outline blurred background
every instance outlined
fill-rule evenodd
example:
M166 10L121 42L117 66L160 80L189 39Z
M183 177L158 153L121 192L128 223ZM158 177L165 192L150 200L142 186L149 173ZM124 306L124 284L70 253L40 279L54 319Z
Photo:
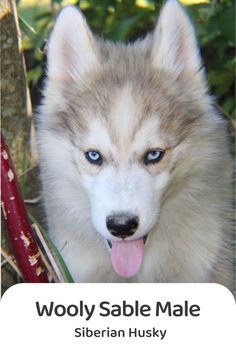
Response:
M145 34L154 28L161 7L164 1L160 0L80 0L18 0L17 3L21 29L23 34L23 45L27 69L28 82L30 86L32 102L36 106L40 97L38 90L42 78L44 74L44 59L43 49L58 12L64 5L73 4L80 7L93 31L101 36L116 41L131 41ZM210 86L211 92L217 96L219 105L232 120L235 114L234 84L235 74L235 33L234 26L235 0L180 0L193 20L196 30Z
M114 41L131 41L143 36L154 28L162 5L165 1L159 0L62 0L16 0L18 20L22 39L21 47L24 55L26 72L25 76L29 89L28 94L34 113L41 99L41 91L45 74L46 49L47 39L57 15L61 8L70 4L80 7L94 33ZM194 24L199 42L209 84L210 92L217 97L218 108L229 122L230 132L234 131L235 115L235 0L180 0L189 14ZM32 117L31 109L27 109L19 118L9 110L9 105L3 110L2 119L2 130L10 146L20 184L31 220L36 221L43 231L45 227L45 219L43 213L37 163L34 154L34 147L29 138L33 136L32 123L28 116ZM21 277L11 265L12 254L3 225L2 230L2 249L4 253L2 268L2 293L13 283L22 281ZM10 85L10 80L6 77L6 92ZM7 22L4 26L8 26Z

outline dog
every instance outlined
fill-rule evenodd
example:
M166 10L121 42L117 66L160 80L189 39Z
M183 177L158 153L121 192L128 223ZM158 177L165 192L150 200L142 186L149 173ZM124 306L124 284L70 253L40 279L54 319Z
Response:
M232 167L226 123L216 110L214 100L209 94L193 26L181 5L176 0L168 0L163 7L155 29L144 38L128 44L112 42L98 38L93 35L80 11L72 6L64 8L59 15L49 39L48 48L47 77L37 123L37 140L44 197L50 237L60 251L72 275L75 282L217 282L231 289L233 284L232 235L231 215L232 211Z

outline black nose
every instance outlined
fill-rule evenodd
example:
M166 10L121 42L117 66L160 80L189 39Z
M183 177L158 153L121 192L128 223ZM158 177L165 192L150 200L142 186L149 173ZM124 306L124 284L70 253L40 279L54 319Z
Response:
M137 229L138 225L138 218L137 216L125 215L120 214L118 215L112 215L107 217L106 220L106 224L108 229L113 236L122 238L126 238L133 235Z

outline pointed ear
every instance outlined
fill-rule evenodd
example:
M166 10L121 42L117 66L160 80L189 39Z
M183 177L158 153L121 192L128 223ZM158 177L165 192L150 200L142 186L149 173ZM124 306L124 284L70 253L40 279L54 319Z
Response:
M170 72L175 79L191 80L205 88L204 77L201 67L201 59L195 36L193 27L187 15L177 0L168 0L161 12L154 34L154 42L152 52L152 65L156 68Z
M73 80L81 79L85 72L95 68L98 63L98 59L96 55L95 41L91 32L81 12L72 6L66 6L60 13L50 37L48 47L48 76L57 80L57 82L70 82Z

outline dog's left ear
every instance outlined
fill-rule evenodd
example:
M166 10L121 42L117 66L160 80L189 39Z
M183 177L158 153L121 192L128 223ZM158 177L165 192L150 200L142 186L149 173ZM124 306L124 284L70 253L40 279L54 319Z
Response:
M192 83L199 85L198 88L203 88L205 92L205 82L203 73L201 67L201 59L193 27L187 15L182 7L177 0L168 0L161 12L154 34L154 41L152 53L152 65L156 68L171 73L171 74L175 80L182 79L187 81L192 80Z
M83 15L79 10L72 6L66 6L60 13L56 21L56 23L49 39L48 50L48 66L47 66L49 78L56 80L57 84L64 83L69 83L74 81L81 82L88 72L98 67L99 63L96 50L96 43Z

